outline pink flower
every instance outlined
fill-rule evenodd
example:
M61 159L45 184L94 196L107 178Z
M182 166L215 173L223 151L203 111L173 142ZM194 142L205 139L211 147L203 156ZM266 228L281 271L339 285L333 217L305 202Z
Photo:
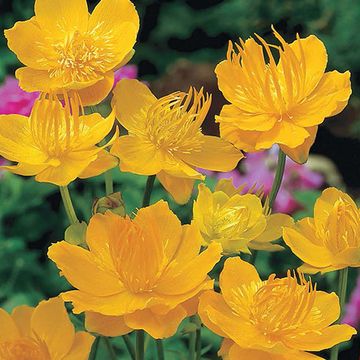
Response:
M0 105L0 114L18 114L26 116L29 116L33 105L38 96L38 93L29 93L22 90L18 85L18 80L11 76L7 76L5 81L0 87L0 96L1 100Z
M345 323L350 325L354 327L358 327L360 320L360 275L357 280L357 283L352 293L349 301L345 308L345 314L342 320L342 323Z
M264 191L267 196L270 193L277 165L277 148L271 149L273 150L246 154L246 158L241 163L242 169L242 173L237 170L234 170L228 173L223 173L217 174L217 178L232 178L235 186L247 183L245 190L247 190L254 184L264 187ZM287 158L285 168L283 181L274 206L274 211L285 213L291 213L298 209L299 205L293 195L294 191L298 190L315 189L320 187L323 183L323 176L311 170L306 165L300 165Z
M114 87L120 80L125 79L136 79L138 75L138 70L136 65L126 65L115 71L114 82Z

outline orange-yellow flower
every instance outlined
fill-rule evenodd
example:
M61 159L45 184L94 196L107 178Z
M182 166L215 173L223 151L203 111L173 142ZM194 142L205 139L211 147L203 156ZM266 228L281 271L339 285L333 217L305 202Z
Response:
M282 236L282 226L291 226L293 222L292 218L285 214L271 214L266 201L264 206L261 201L261 194L242 194L243 187L235 188L231 180L223 179L218 182L213 193L203 184L199 184L199 191L198 196L193 206L193 216L194 220L198 225L204 239L203 245L207 246L209 243L216 242L221 244L225 253L230 253L243 252L250 253L249 249L275 251L284 249L279 245L270 243Z
M42 301L37 307L21 306L16 307L10 315L2 309L0 309L0 359L5 360L87 360L89 356L94 337L86 332L76 332L69 318L62 300L58 298L53 298L47 301Z
M61 93L65 91L77 91L84 105L94 104L98 103L108 95L112 88L114 80L114 70L127 62L132 55L139 26L139 18L134 6L129 0L101 0L90 16L86 0L35 0L35 16L29 20L16 23L14 27L4 32L8 42L8 46L25 66L16 71L16 76L19 80L21 86L26 92L39 91L49 93Z
M62 241L52 245L49 249L48 255L57 265L61 272L76 289L62 294L64 299L73 303L75 313L87 312L87 329L109 336L115 336L130 332L133 329L143 329L155 338L169 337L175 333L178 326L184 318L196 312L195 299L201 291L212 288L213 282L207 275L221 256L221 246L215 243L199 255L202 238L195 224L182 226L179 220L170 210L166 202L160 201L153 205L139 210L134 220L122 217L108 211L105 215L97 214L93 216L87 229L86 240L89 250Z
M210 107L211 99L210 95L204 95L202 89L198 92L191 88L188 93L176 92L158 99L153 95L147 86L136 80L124 80L120 81L114 91L113 105L115 109L118 120L128 131L128 135L120 137L112 148L111 152L120 158L120 166L121 170L143 175L156 175L161 183L177 202L184 203L189 200L195 179L202 179L203 177L195 168L200 168L217 171L228 171L234 168L243 155L229 143L217 137L203 135L200 128Z
M300 282L288 272L287 278L276 278L274 273L266 281L261 280L254 266L236 257L226 260L220 279L221 294L209 290L200 296L199 309L199 314L204 324L211 330L225 339L221 352L226 354L228 360L244 358L248 359L299 360L322 359L307 352L308 351L319 351L333 346L341 342L349 340L357 331L348 325L330 325L338 319L340 312L339 300L336 294L317 291L315 285L308 281L300 274Z
M76 105L72 108L73 114L69 113L70 106L63 107L58 99L42 97L35 102L30 118L20 115L0 115L0 155L7 159L18 163L18 165L1 167L14 173L26 176L36 175L35 179L40 182L48 182L61 186L65 186L78 177L90 177L95 176L117 165L117 159L112 156L101 147L96 146L111 130L115 119L113 113L105 119L98 113L80 116Z
M317 37L312 35L301 40L299 36L292 44L287 44L281 36L273 29L274 34L281 45L270 45L257 35L258 43L252 38L235 45L236 50L230 42L226 60L218 64L215 71L218 78L218 85L224 96L231 104L224 106L217 120L220 124L220 130L221 136L231 142L240 149L249 152L270 148L273 144L279 144L281 149L296 162L302 163L307 160L309 150L315 139L318 126L328 117L333 116L342 111L347 104L351 91L350 72L340 73L336 71L325 72L327 61L327 54L325 46ZM271 49L274 49L279 57L278 63L275 62ZM265 57L269 59L267 63Z
M354 201L345 193L335 188L327 188L317 200L315 204L313 218L308 217L298 221L294 227L290 228L284 228L283 234L284 240L291 249L293 253L306 263L301 268L302 271L308 273L327 272L348 267L360 267L360 211Z

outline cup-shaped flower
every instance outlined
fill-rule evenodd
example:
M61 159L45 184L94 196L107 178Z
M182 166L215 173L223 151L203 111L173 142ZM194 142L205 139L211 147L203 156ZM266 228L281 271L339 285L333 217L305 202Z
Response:
M14 173L26 176L36 175L35 179L40 182L48 182L61 186L65 186L78 177L90 177L95 176L117 165L117 159L112 156L101 147L95 146L108 135L114 124L114 116L112 112L106 119L97 113L79 116L77 106L74 106L72 115L69 106L63 107L58 99L42 97L35 102L30 117L15 114L11 115L0 115L0 155L7 159L19 163L15 165L1 167Z
M245 41L240 40L240 44L229 44L227 59L219 63L215 70L218 80L218 85L224 96L231 104L225 105L217 119L220 124L220 135L240 149L249 152L270 148L273 144L279 144L280 148L297 163L304 163L307 159L309 150L315 139L318 126L328 117L333 116L342 111L347 104L351 93L350 72L340 73L336 71L325 72L327 61L327 53L324 44L314 35L302 39L298 36L294 42L289 44L273 29L275 35L280 45L269 45L260 36L256 35L259 43L252 38ZM277 64L271 51L273 50L279 58ZM267 64L265 56L269 59Z
M4 310L0 308L0 359L13 360L87 360L89 356L94 337L88 333L81 331L76 333L73 325L70 320L63 302L60 298L53 298L49 300L40 302L37 307L21 306L16 307L10 315Z
M113 146L111 152L119 157L121 170L143 175L156 175L160 182L178 203L186 203L190 197L195 179L202 179L203 177L195 168L197 167L210 170L221 171L228 171L234 168L243 156L233 145L217 137L203 135L200 128L208 112L212 100L209 95L191 88L188 93L176 92L158 99L154 96L146 85L136 80L128 80L124 79L119 82L114 91L113 106L119 121L128 131L128 135L120 137Z
M278 278L273 274L265 281L261 280L254 266L236 257L226 260L220 279L221 294L211 291L207 291L200 296L199 309L200 318L208 328L226 339L221 353L227 353L228 359L272 359L276 360L309 359L322 359L307 352L308 351L318 351L329 348L341 342L349 340L357 331L348 325L330 325L338 319L340 312L339 299L335 293L330 294L316 290L316 286L299 274L299 280L289 272L285 278Z
M5 35L8 41L8 46L25 66L16 71L16 76L20 82L20 87L29 92L38 91L50 93L74 90L78 92L84 105L94 104L98 103L108 95L112 88L114 81L114 70L125 64L133 54L133 49L139 27L139 19L134 5L128 0L101 0L90 16L86 0L35 0L35 16L29 20L16 23L13 28L5 31Z
M321 195L317 200L314 207L314 218L308 217L297 222L294 227L285 227L283 230L283 238L294 254L301 259L304 263L300 268L302 272L311 273L315 273L319 272L323 273L348 267L360 267L360 211L355 203L349 195L335 188L328 188L323 191Z
M143 329L156 338L168 337L175 333L178 326L183 319L197 310L193 303L201 291L212 288L214 282L206 275L221 257L221 245L215 244L199 254L202 240L197 226L193 224L183 226L164 201L160 201L153 205L140 209L134 219L125 218L108 211L104 214L96 214L91 218L86 235L87 249L71 245L63 241L52 245L49 249L48 255L56 264L66 278L77 289L61 294L64 299L73 303L75 313L87 312L87 329L110 336L120 335L135 329Z
M249 249L273 251L276 251L284 249L279 245L270 243L282 236L282 226L290 226L294 223L292 219L289 215L283 214L271 214L267 202L263 205L261 199L262 197L260 193L248 193L242 194L244 186L237 188L234 187L231 180L227 179L222 179L217 183L214 193L203 184L199 184L199 188L198 196L193 205L193 218L199 227L204 240L203 245L207 246L209 243L216 242L221 244L225 253L236 253L241 252L250 253Z

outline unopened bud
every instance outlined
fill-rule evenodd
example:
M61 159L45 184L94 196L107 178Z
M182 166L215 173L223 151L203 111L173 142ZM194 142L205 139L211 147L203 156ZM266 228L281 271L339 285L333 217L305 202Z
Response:
M81 221L83 222L73 224L68 227L65 232L65 241L71 244L75 245L86 246L86 234L87 226L86 222Z
M99 213L103 214L108 210L109 210L116 214L124 217L126 214L125 208L125 204L123 200L121 192L117 192L107 196L97 199L94 201L92 209L93 214Z

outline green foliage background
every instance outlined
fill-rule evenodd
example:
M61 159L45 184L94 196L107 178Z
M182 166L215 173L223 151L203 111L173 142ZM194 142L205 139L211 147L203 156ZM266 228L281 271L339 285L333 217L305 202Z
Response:
M274 25L288 40L292 40L296 32L305 35L313 33L319 36L326 44L329 54L329 69L351 70L355 96L352 101L356 103L360 88L360 39L358 35L360 19L360 2L348 0L267 0L186 1L176 0L161 1L149 0L134 0L142 19L142 27L133 62L138 65L143 78L150 80L155 79L164 74L170 65L180 58L185 58L193 62L209 62L214 64L224 57L228 39L245 38L256 32L270 39L270 24ZM43 184L7 173L0 180L0 305L8 310L20 304L34 305L42 299L54 296L68 288L67 282L58 276L58 270L47 260L46 253L49 244L62 239L67 222L56 186ZM88 221L94 197L104 196L103 176L85 181L79 181L71 186L75 206L81 218ZM116 190L123 192L129 215L140 205L146 179L136 175L120 174L116 168L113 172ZM0 30L11 27L16 21L30 18L33 14L33 0L0 0L0 11L1 15ZM298 260L288 251L275 254L260 253L257 262L260 273L265 276L272 272L284 274L287 268L299 265ZM0 80L20 66L15 56L7 49L4 37L0 37ZM187 337L179 332L177 338L166 341L169 359L184 359ZM219 338L205 330L203 345L207 350L206 357L215 359ZM309 215L318 192L307 192L295 194L304 205L301 216ZM173 209L184 222L189 222L191 214L191 204L179 207L170 201ZM320 281L320 289L329 290L334 288L334 273L326 277L316 279ZM166 196L157 184L154 192L153 201ZM120 340L116 342L119 354L124 354L123 345ZM347 353L343 359L357 358L355 353ZM355 270L351 274L351 287L354 283L356 275ZM101 344L100 351L105 354L105 348ZM95 1L89 1L91 7ZM149 342L150 349L153 344Z

